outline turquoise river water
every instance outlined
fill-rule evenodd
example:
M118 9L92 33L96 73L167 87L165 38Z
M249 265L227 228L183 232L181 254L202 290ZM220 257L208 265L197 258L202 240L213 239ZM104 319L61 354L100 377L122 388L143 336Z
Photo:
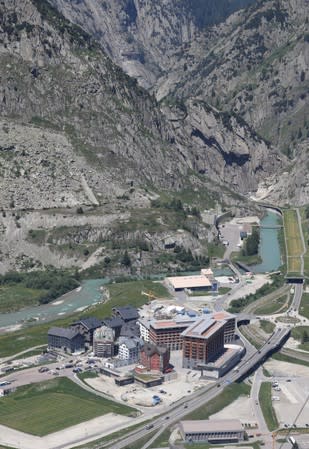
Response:
M14 325L33 320L41 322L54 319L75 312L81 311L89 306L100 302L102 295L100 287L108 282L108 279L96 279L92 280L83 281L81 287L73 291L66 294L49 304L34 307L30 307L16 312L0 314L0 328ZM252 268L255 273L267 272L277 270L281 263L280 246L279 248L278 235L279 229L270 227L277 226L281 223L280 217L275 213L268 211L266 215L261 221L261 229L260 234L261 238L259 252L262 259L262 263ZM215 275L232 274L230 271L214 273Z

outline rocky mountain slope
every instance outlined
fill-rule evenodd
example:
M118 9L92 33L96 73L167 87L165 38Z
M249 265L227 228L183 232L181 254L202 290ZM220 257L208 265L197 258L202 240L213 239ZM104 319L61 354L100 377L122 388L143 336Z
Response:
M209 227L198 214L191 214L191 205L208 208L218 203L244 205L244 200L236 195L259 191L262 182L271 184L273 174L279 175L289 164L274 147L264 141L242 117L222 110L202 95L190 94L190 80L183 76L182 81L186 98L181 98L173 79L186 53L174 51L180 28L190 41L190 46L199 44L194 35L201 36L203 26L192 13L188 21L185 8L172 10L170 2L140 2L136 17L144 10L144 19L152 20L147 11L162 8L176 28L165 43L159 20L155 29L162 46L153 44L154 77L148 80L150 55L145 66L145 85L157 83L168 93L160 103L133 79L124 73L86 32L66 19L45 0L3 0L0 5L0 78L0 204L2 211L0 219L0 272L10 269L26 269L47 265L88 267L97 260L107 264L106 257L116 266L121 265L124 250L129 247L136 267L149 266L151 248L161 268L160 252L169 236L181 250L163 259L175 267L176 257L193 261L192 256L182 252L191 249L197 258L209 255L207 240L214 238ZM133 1L116 3L127 8L127 16L131 16ZM175 69L167 83L165 73L175 61ZM106 27L114 25L107 14ZM181 199L185 207L175 201L175 197ZM160 54L167 54L159 65ZM153 206L154 199L159 199L159 205ZM276 195L286 199L280 190ZM185 20L181 26L176 20ZM119 11L114 8L115 18Z
M81 26L98 40L115 62L120 66L130 75L138 79L140 84L149 88L163 72L168 72L172 69L176 55L183 45L193 41L195 37L204 27L221 21L235 11L254 2L256 0L206 0L182 0L175 2L171 1L119 0L108 0L104 1L94 0L71 1L65 0L52 0L52 4L58 8L69 20Z
M116 2L112 0L101 2L83 0L73 3L66 0L52 0L55 5L69 18L97 36L103 46L123 69L137 78L140 84L152 89L158 99L185 102L189 99L197 98L229 114L235 114L245 121L259 134L292 160L292 173L298 173L298 179L289 177L288 196L285 189L286 181L280 183L281 176L267 183L267 189L262 189L275 201L289 201L295 196L299 205L308 202L308 196L306 166L297 162L305 159L304 149L308 146L309 127L307 94L309 53L308 48L308 5L306 0L272 0L251 2L250 8L237 11L239 7L248 6L250 2L232 5L235 12L227 17L213 17L202 6L212 7L213 2L177 2L177 6L170 0L151 2L137 0ZM218 3L217 12L223 4Z

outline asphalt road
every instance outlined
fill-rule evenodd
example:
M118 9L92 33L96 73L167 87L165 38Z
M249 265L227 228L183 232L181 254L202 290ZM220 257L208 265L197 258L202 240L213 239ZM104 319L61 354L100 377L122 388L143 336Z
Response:
M303 292L303 284L294 284L294 295L293 300L291 306L289 310L294 310L298 312L299 310L300 305Z
M121 441L114 440L108 447L115 449L122 449L140 439L152 434L154 430L158 430L156 437L172 424L184 418L189 413L195 410L212 399L223 391L226 386L231 383L242 379L248 372L252 370L261 362L267 358L268 353L280 346L281 342L285 339L289 332L287 329L280 329L273 333L263 347L253 353L251 347L241 363L237 372L229 372L214 384L201 389L194 393L190 397L185 398L166 415L152 421L153 428L149 429L144 428L131 433ZM144 447L145 449L151 444L150 439Z

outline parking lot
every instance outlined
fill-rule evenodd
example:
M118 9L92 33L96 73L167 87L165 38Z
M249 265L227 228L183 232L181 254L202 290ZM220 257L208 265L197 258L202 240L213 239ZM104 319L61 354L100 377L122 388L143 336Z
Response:
M304 403L309 393L309 385L308 381L309 375L309 368L305 366L271 360L264 365L273 375L273 379L269 380L276 380L279 385L280 391L273 390L273 394L279 397L279 401L272 401L280 426L281 427L291 426L299 413L301 410L301 412L295 423L297 427L307 427L306 423L309 427L309 405L308 401L303 410Z

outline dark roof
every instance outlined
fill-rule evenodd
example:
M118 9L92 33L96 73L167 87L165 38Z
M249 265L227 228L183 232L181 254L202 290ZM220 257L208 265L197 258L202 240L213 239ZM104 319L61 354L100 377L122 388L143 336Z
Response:
M136 336L139 337L140 335L140 328L138 324L134 322L126 322L128 323L124 323L121 329L120 336L132 337Z
M148 357L150 357L155 354L158 353L156 354L162 355L168 352L168 348L164 346L158 346L151 343L145 343L143 347L143 350Z
M123 307L115 307L111 310L114 310L112 311L120 315L122 319L127 320L136 320L139 318L139 314L137 309L131 306L125 306Z
M69 328L68 328L53 327L48 330L48 335L50 335L72 339L78 335L82 335L79 332L73 329Z
M111 318L105 318L102 320L102 324L113 329L123 326L124 322L121 318L117 317L113 317Z
M143 344L143 340L139 339L141 338L133 337L129 338L125 337L120 337L119 340L119 346L123 344L125 344L126 345L128 349L133 349L137 347L141 347Z
M100 320L99 320L95 317L88 317L83 319L82 319L73 323L72 322L72 326L80 324L87 328L89 330L95 329L99 327L101 327L102 324Z

